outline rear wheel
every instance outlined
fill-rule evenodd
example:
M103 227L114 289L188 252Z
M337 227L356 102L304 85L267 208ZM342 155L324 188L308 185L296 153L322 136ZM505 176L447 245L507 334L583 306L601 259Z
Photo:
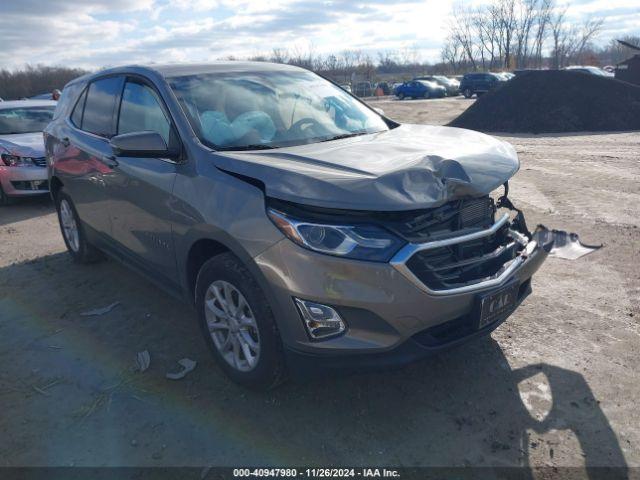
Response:
M272 312L267 300L259 286L249 271L236 256L230 253L222 253L205 262L198 275L196 283L196 306L201 327L206 340L215 358L221 367L232 380L246 387L263 390L270 389L283 382L285 370L280 335Z
M99 251L87 241L86 236L74 205L70 197L63 191L59 191L56 197L56 206L62 235L67 249L73 260L79 263L92 263L101 259L101 255Z
M472 97L473 93L470 88L467 88L463 90L463 94L465 98L470 99Z

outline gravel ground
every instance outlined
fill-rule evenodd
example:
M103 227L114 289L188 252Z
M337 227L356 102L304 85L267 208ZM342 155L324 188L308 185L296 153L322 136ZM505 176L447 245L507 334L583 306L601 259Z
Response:
M287 385L271 393L251 393L228 382L210 358L189 308L167 296L140 277L112 261L86 266L74 265L65 252L51 204L45 201L28 201L0 210L0 422L0 465L115 465L138 466L201 465L421 465L552 466L640 466L639 355L640 137L637 133L522 136L501 136L517 148L523 167L512 183L511 197L523 208L531 225L538 223L579 233L586 243L605 243L605 248L576 261L549 259L533 281L533 293L513 316L491 336L397 371ZM378 100L371 103L399 121L442 125L454 118L473 101L458 98L421 101ZM165 380L165 372L180 370L177 361L185 356L198 361L197 369L181 382ZM151 367L143 374L132 372L135 354L144 349L151 353ZM85 317L79 313L120 301L119 305L103 316Z

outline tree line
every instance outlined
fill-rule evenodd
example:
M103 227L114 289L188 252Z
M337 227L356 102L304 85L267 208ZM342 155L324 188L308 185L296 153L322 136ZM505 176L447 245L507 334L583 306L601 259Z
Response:
M603 27L604 18L589 17L578 23L571 21L569 7L556 5L556 0L493 0L476 8L460 2L453 7L447 39L441 53L442 62L448 66L447 70L457 72L468 70L501 70L553 68L558 69L570 65L581 64L612 65L624 59L625 51L615 40L603 47L593 45ZM638 37L626 37L632 43L637 43Z
M36 66L29 65L19 70L11 71L4 69L0 70L0 97L6 100L27 98L32 96L46 93L50 93L55 89L62 89L67 82L88 72L82 69L39 65Z
M416 46L393 50L368 51L356 49L346 49L340 52L325 54L317 53L313 45L285 49L276 47L270 52L241 59L291 64L317 72L339 83L350 83L354 81L407 80L419 75L436 74L460 74L476 70L497 71L532 68L561 68L570 64L613 65L637 53L613 40L601 47L594 43L602 29L602 19L588 18L580 23L572 23L566 7L557 7L554 0L493 0L479 7L469 7L459 3L453 7L449 28L449 33L441 53L441 61L434 63L423 61ZM20 70L0 70L0 97L6 100L25 98L63 88L67 82L88 72L82 69L54 66L28 65ZM640 36L626 36L620 39L634 45L640 45ZM230 55L224 59L240 59Z

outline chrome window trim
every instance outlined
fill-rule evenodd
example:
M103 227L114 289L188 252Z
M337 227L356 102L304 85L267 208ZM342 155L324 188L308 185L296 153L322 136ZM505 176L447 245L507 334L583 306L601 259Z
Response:
M533 252L537 245L535 241L528 242L525 249L496 277L460 287L440 290L433 290L423 283L407 266L408 261L416 252L457 244L481 238L494 234L509 221L509 215L505 213L502 217L489 228L472 233L424 243L409 243L399 250L390 261L391 265L420 289L429 294L437 296L467 293L501 285L519 268L523 265L529 254Z

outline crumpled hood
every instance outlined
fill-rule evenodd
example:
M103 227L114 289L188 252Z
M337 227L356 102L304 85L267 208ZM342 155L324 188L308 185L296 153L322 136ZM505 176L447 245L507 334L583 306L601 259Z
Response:
M0 135L0 151L14 155L39 158L45 156L44 142L42 132L35 132L31 133L4 135Z
M344 209L386 211L432 208L457 198L487 194L501 185L518 171L519 163L515 150L511 145L479 132L449 127L414 125L402 125L389 131L334 141L263 151L239 152L217 152L216 165L223 170L259 180L264 183L267 196L311 206Z

